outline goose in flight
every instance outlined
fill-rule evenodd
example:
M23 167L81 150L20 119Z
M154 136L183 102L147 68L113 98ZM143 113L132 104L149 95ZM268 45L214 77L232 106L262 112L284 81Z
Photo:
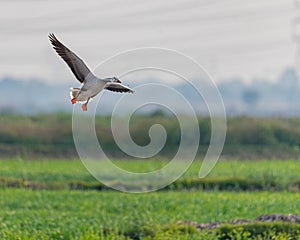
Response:
M70 93L71 99L72 104L79 102L83 103L82 107L83 111L87 111L87 105L90 100L100 92L104 89L116 92L128 92L133 93L134 91L128 87L121 84L121 81L116 77L104 78L104 79L96 77L89 69L83 61L74 53L59 41L53 33L50 33L48 37L54 49L57 53L67 64L79 82L83 84L81 88L72 88Z

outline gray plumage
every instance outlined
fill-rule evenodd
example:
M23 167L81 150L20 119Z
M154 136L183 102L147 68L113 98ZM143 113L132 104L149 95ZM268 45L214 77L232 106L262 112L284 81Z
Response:
M73 52L60 42L53 33L49 34L49 39L54 49L57 53L67 64L75 76L78 81L83 84L81 88L72 88L70 94L73 104L77 102L83 102L82 108L84 111L87 110L87 105L90 99L95 96L104 89L112 91L121 93L126 92L133 93L134 91L128 87L121 84L121 82L118 78L114 77L102 79L97 77L91 72L82 59L81 59Z

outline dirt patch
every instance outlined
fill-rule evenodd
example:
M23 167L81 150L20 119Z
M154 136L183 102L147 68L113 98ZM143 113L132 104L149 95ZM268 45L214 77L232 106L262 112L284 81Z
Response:
M212 229L217 228L224 224L238 225L243 224L261 222L276 222L295 223L300 224L300 217L296 215L292 214L285 215L279 214L268 214L264 215L261 215L254 219L236 219L231 221L223 222L200 223L199 223L191 221L182 221L178 222L179 224L190 225L194 226L195 227L199 230L208 229Z

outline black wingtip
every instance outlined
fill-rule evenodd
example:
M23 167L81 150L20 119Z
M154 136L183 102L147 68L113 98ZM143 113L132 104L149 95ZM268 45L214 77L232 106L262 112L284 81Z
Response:
M49 40L52 41L56 39L55 35L53 34L55 33L49 33L48 36Z
M50 41L52 44L53 46L55 42L59 42L54 33L49 33L48 37Z

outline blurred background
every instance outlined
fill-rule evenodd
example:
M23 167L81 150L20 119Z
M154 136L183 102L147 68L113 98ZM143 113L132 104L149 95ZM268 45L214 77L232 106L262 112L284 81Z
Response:
M300 115L300 92L297 67L300 60L299 40L300 10L299 3L293 0L251 1L226 0L221 2L216 0L188 1L153 1L144 3L132 0L125 3L121 1L91 1L87 3L80 1L45 1L23 1L15 0L1 2L0 16L1 28L0 90L0 112L32 114L62 111L72 112L68 97L68 88L77 84L71 72L52 50L47 38L49 32L54 32L58 38L83 59L91 69L95 69L100 62L122 51L140 47L151 46L175 49L195 59L210 73L218 86L226 107L227 115L280 116ZM134 87L137 80L133 79L126 83ZM107 109L112 107L108 104L100 113L105 114ZM163 79L148 79L147 81L163 81ZM196 96L189 101L198 101ZM190 76L195 79L200 76ZM181 88L174 83L174 87Z
M297 127L299 123L300 103L299 67L300 63L300 2L295 0L251 1L225 0L221 2L216 0L186 1L155 1L143 2L132 0L125 2L119 0L109 1L71 1L37 1L33 0L23 1L1 1L0 16L1 45L0 72L0 110L2 121L0 128L1 152L2 156L21 155L61 156L76 157L71 130L71 113L73 109L69 97L69 87L80 86L67 66L52 49L47 37L50 32L55 33L59 39L82 58L91 69L97 69L99 63L112 56L128 49L153 46L174 49L193 58L207 70L216 83L224 102L228 120L228 129L224 152L224 157L234 154L250 157L254 152L255 158L267 157L298 156L300 131ZM155 122L163 123L170 134L170 141L166 147L174 150L180 141L177 121L164 109L147 107L141 116L136 116L136 121L145 122L150 126ZM108 92L109 100L104 101L97 113L102 116L99 122L99 132L111 155L115 156L128 157L116 149L110 132L109 115L112 108L121 95ZM163 75L146 75L136 78L126 78L125 84L133 88L142 83L160 82L169 84L184 95L193 106L202 106L203 102L197 94L182 81L167 82ZM202 108L198 112L201 131L201 146L207 147L210 139L210 122L207 111ZM135 122L131 127L134 140L141 145L150 142L143 124ZM194 81L202 81L201 76L191 73L190 78ZM155 92L158 97L164 97L164 91ZM109 77L101 74L100 68L99 77Z

